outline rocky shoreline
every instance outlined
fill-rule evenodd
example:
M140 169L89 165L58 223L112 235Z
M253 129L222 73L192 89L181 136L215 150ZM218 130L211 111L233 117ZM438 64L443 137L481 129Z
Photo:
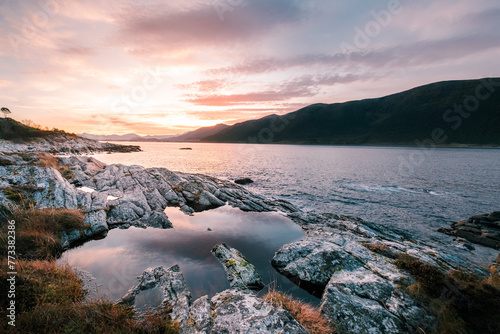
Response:
M23 154L38 153L67 154L88 154L100 152L117 153L124 153L137 152L141 151L140 146L130 145L119 145L110 143L100 142L80 137L61 134L55 134L49 137L38 139L34 139L28 142L16 143L6 140L0 139L0 144L1 152L6 153L25 153Z
M439 229L440 232L456 237L455 240L471 247L470 242L492 248L500 251L500 211L492 212L493 213L472 216L465 220L458 221L451 224L451 229L443 228Z
M186 214L228 205L247 211L279 211L301 226L307 236L300 240L283 246L270 261L277 271L321 299L320 311L334 324L338 333L406 333L432 330L436 320L431 311L404 291L403 287L415 283L415 278L395 265L396 259L404 255L413 256L445 273L451 270L468 270L481 276L488 273L485 268L470 260L470 249L448 246L437 249L430 243L414 240L407 234L353 217L303 212L288 202L255 194L234 183L204 175L179 173L163 168L146 168L139 166L107 165L91 157L83 156L69 156L56 158L59 165L68 166L71 172L65 178L56 168L39 166L35 163L39 152L64 153L85 153L110 150L110 145L87 140L66 141L44 141L28 144L0 142L0 186L1 214L6 215L17 206L16 199L8 195L13 189L30 198L37 209L50 208L80 209L84 214L85 229L62 232L63 245L67 248L93 238L103 238L111 228L144 227L171 228L172 224L164 212L166 206L176 206ZM262 283L254 267L236 250L224 245L216 245L213 252L221 261L231 282L231 289L219 293L210 299L206 296L193 301L178 266L146 268L138 283L120 300L121 304L134 306L136 294L155 288L160 288L164 296L162 306L173 308L172 317L182 323L181 333L276 333L308 333L286 310L268 304L252 291L261 287ZM115 150L121 152L135 149L121 148Z

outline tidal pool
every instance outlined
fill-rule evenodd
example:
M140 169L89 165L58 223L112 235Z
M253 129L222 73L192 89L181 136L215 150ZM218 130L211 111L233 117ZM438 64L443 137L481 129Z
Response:
M212 210L196 213L192 216L187 216L176 208L168 208L164 210L175 228L169 229L145 228L112 229L104 239L90 241L79 247L66 251L59 261L88 271L95 277L99 295L113 301L125 295L127 291L137 283L137 278L146 268L162 265L167 268L178 263L194 299L206 295L212 296L230 287L223 267L210 252L215 245L223 242L241 251L251 263L257 267L267 287L263 291L273 288L315 305L319 305L319 299L299 288L275 270L270 263L275 252L283 245L302 238L304 234L300 227L281 214L275 212L269 213L244 212L236 208L225 206ZM159 296L149 296L157 300ZM147 299L140 304L148 303Z

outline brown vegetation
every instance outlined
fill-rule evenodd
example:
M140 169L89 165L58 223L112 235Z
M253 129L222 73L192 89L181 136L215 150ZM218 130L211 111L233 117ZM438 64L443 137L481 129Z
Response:
M394 263L400 268L406 270L417 279L417 283L404 287L409 293L429 306L436 315L438 320L436 332L441 334L470 333L500 333L500 281L497 275L493 273L491 277L479 277L473 274L460 271L452 271L446 273L434 266L424 263L413 257L404 254Z
M142 319L138 320L133 317L133 308L118 305L104 301L99 301L88 303L81 302L83 295L79 279L70 268L57 266L53 261L21 261L17 263L16 294L16 327L10 327L5 320L1 322L0 331L12 333L149 333L178 333L180 328L178 323L171 321L168 310L148 315ZM0 274L0 287L1 291L7 291L7 276L3 270ZM7 298L2 298L0 314L6 320Z
M397 252L386 245L377 243L362 243L364 246L373 252L384 256L390 258L394 259L398 257L398 256Z
M264 299L276 307L280 307L286 310L311 334L326 334L335 333L334 329L331 327L326 318L321 315L320 310L311 306L296 300L295 300L288 296L279 292L271 291L264 296Z
M59 209L47 209L37 210L31 206L26 209L19 209L14 212L9 220L14 220L16 228L16 251L18 258L25 259L49 259L57 257L62 251L60 235L62 231L67 231L82 228L84 227L83 219L83 215L79 210ZM6 254L7 241L6 222L0 228L2 232L0 236L1 243L0 250L2 254Z
M181 192L180 193L184 191L184 189L179 185L175 185L171 187L173 188L172 189L177 192Z
M38 160L37 161L37 165L41 167L51 167L59 171L63 177L69 180L73 179L74 175L69 165L61 165L59 164L59 160L54 155L47 153L42 153L37 156Z

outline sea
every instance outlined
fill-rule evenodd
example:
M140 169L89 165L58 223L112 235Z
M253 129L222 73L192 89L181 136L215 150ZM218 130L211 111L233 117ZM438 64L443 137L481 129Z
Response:
M140 165L146 167L160 167L187 173L198 173L229 180L249 178L255 182L245 186L250 190L266 196L287 200L304 211L323 212L354 216L403 231L417 239L442 240L443 236L435 230L472 215L500 211L500 149L330 146L197 143L119 142L119 144L140 145L143 152L132 153L94 154L95 158L108 164ZM284 216L277 213L244 213L237 209L225 207L187 216L175 208L168 208L166 212L175 227L171 230L141 229L111 230L105 239L92 241L65 253L61 260L87 270L98 279L101 295L115 301L132 286L140 273L149 266L179 264L194 297L210 296L229 287L223 269L210 253L211 247L220 242L225 242L241 251L260 270L268 289L278 289L317 306L319 299L306 293L275 271L270 264L271 257L282 245L304 237L302 231ZM161 296L157 293L156 297L149 294L140 307L159 300Z

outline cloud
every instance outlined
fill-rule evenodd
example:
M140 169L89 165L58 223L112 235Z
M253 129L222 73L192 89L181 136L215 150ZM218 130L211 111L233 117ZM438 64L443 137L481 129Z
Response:
M205 93L209 93L211 92L218 91L228 86L228 82L223 80L209 79L186 84L181 84L174 86L177 88L188 91L192 91L194 90Z
M332 85L349 83L360 80L368 80L376 76L369 74L360 75L350 74L343 76L335 74L333 75L324 74L322 75L305 75L294 79L280 85L276 85L272 90L272 85L266 90L241 94L209 94L211 95L200 94L187 100L187 101L196 105L213 106L229 106L233 105L254 103L287 101L299 97L311 97L317 95L320 91L321 86L332 86Z
M119 38L129 46L129 52L145 56L153 53L172 54L184 50L197 49L209 47L215 49L237 47L262 38L272 33L275 28L301 21L304 13L298 0L253 0L244 2L239 6L235 6L232 11L226 12L222 20L218 15L216 7L217 2L211 2L195 5L186 5L182 8L135 5L119 14L117 21L120 27L120 34Z
M437 40L425 40L412 43L367 50L355 50L345 53L340 52L331 55L327 54L305 54L283 58L265 58L249 59L239 64L227 67L206 70L206 75L252 75L280 71L290 70L294 68L310 68L316 66L323 66L332 69L343 69L356 66L362 66L374 70L382 68L404 68L419 66L433 66L448 60L457 60L492 49L500 49L500 32L493 31L480 34L458 36Z
M86 47L80 46L67 46L69 47L60 48L59 51L64 54L70 56L88 56L92 55L96 53L94 49Z

